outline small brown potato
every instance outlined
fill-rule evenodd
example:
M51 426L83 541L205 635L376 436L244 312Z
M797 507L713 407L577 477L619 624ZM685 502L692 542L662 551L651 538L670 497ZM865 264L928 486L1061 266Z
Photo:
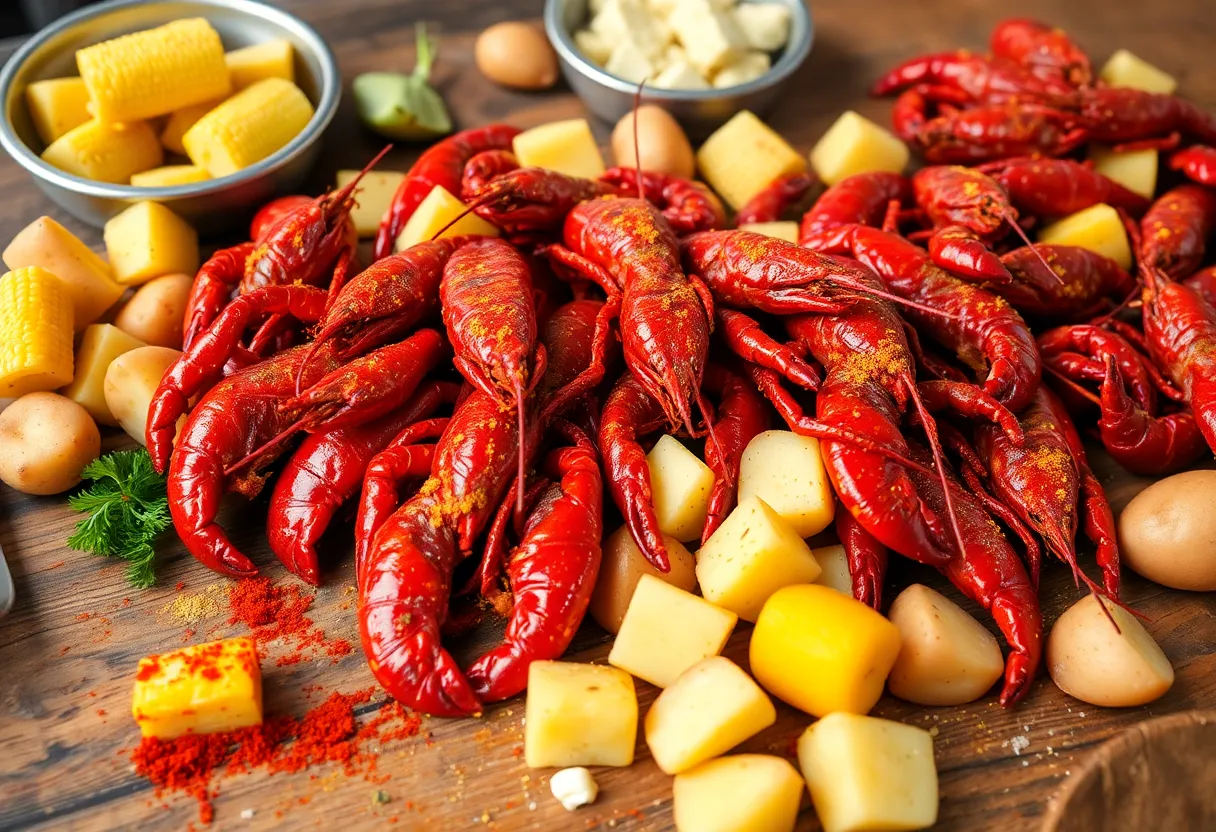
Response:
M56 393L37 392L21 397L0 413L0 480L17 490L31 495L52 495L68 490L79 482L83 468L100 454L100 434L97 426L84 407Z
M558 59L546 36L534 26L521 22L504 22L490 26L479 35L475 43L475 61L483 75L497 84L518 89L535 90L547 89L555 84L558 78Z
M183 274L171 274L156 278L139 287L131 298L116 315L113 325L147 344L178 350L182 347L184 317L187 300L193 283L193 277Z
M123 430L140 444L146 445L145 432L148 411L153 396L166 369L181 355L180 351L158 346L146 346L129 351L115 358L108 367L104 381L104 394L107 406Z
M1118 537L1122 562L1149 580L1171 588L1195 591L1216 591L1216 512L1211 511L1216 498L1216 470L1195 470L1174 475L1152 484L1129 502L1118 519Z
M1084 702L1104 707L1130 707L1144 705L1157 699L1166 693L1174 681L1173 669L1160 647L1135 616L1105 600L1100 606L1097 596L1091 594L1083 598L1063 613L1052 628L1046 643L1046 662L1051 678L1060 690Z
M696 586L695 557L680 543L666 534L664 538L672 569L666 574L661 573L648 562L636 545L627 526L622 526L604 541L600 572L589 605L589 611L594 620L613 635L619 632L623 618L642 575L650 574L686 592L694 592Z
M642 105L636 110L637 126L636 146L633 126L635 114L631 112L622 117L615 127L611 136L610 145L614 158L618 166L667 173L690 180L694 174L695 159L691 145L684 131L674 117L658 105Z

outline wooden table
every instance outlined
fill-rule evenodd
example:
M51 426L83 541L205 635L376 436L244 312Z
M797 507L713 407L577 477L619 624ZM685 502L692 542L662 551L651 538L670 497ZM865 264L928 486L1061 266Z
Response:
M0 828L179 829L197 817L193 800L177 797L163 809L146 782L133 774L123 752L139 739L129 712L130 685L138 657L181 645L185 627L163 612L181 580L191 592L217 581L169 538L163 545L159 588L141 593L125 585L122 566L68 550L63 545L75 520L62 497L26 498L0 486L0 540L14 572L19 599L13 614L0 622ZM381 787L322 769L319 777L256 774L224 780L216 806L216 828L272 828L280 824L369 828L394 818L407 828L592 829L671 829L670 779L659 772L640 741L637 762L626 770L600 770L601 799L571 816L550 797L542 771L530 773L521 760L523 702L521 697L493 708L479 721L426 720L430 743L414 739L386 747L378 768L392 778ZM1147 708L1119 711L1090 707L1061 695L1044 675L1022 707L1004 711L992 696L966 707L925 710L886 697L875 714L936 730L942 829L1035 829L1052 795L1096 744L1147 716L1216 704L1216 597L1164 590L1129 574L1125 599L1141 611L1178 672L1170 694ZM1209 27L1193 0L1156 0L1151 4L1105 0L992 2L816 0L816 46L770 123L805 151L842 109L855 108L885 124L890 104L866 99L866 87L885 68L913 54L965 46L982 49L994 21L1013 14L1043 17L1069 30L1100 61L1116 47L1126 47L1179 77L1182 92L1204 107L1216 107ZM414 20L439 18L444 36L435 78L461 127L501 119L522 126L583 114L579 102L565 90L535 95L506 92L487 83L472 66L472 40L481 28L507 17L538 17L541 0L425 2L421 0L283 0L330 39L346 80L365 70L412 67ZM359 651L339 661L266 668L267 710L299 714L308 707L305 685L352 692L373 682ZM55 210L10 159L0 159L0 240L8 239L29 221L48 212L96 244L101 238ZM334 539L343 557L315 598L314 618L330 637L356 638L348 541ZM348 95L328 139L328 150L313 179L314 192L326 186L338 167L359 167L382 143L359 129ZM286 578L263 544L264 500L227 508L223 524L272 578ZM778 723L743 748L787 754L809 718L781 705ZM1048 624L1078 596L1063 566L1053 563L1045 569L1042 599ZM1147 483L1098 458L1099 473L1117 511ZM609 638L588 623L568 656L579 661L604 660ZM943 583L930 571L904 564L893 569L893 583ZM498 637L488 625L454 648L464 661ZM726 654L746 661L747 628L739 628ZM416 151L401 148L383 166L405 169ZM238 633L219 619L203 622L213 637ZM393 802L375 809L370 798L375 787L386 790ZM818 828L808 803L798 829ZM640 684L643 710L654 699L655 689ZM239 819L246 807L257 811L251 820ZM126 443L110 436L106 450Z

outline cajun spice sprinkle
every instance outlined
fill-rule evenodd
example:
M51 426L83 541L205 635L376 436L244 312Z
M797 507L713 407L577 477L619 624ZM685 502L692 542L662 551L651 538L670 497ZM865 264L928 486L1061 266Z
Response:
M313 603L314 596L303 592L298 584L276 585L268 578L248 578L239 581L230 588L228 597L230 613L229 624L243 623L249 627L259 647L259 655L266 656L265 644L278 639L285 639L293 645L293 650L275 660L278 666L296 664L306 659L306 651L323 653L336 660L354 651L351 643L345 639L327 640L323 631L315 627L313 621L305 615Z
M376 768L377 753L381 744L417 735L421 718L391 700L361 726L355 715L355 708L372 700L373 687L350 694L335 693L301 717L278 716L258 725L224 733L185 735L168 741L147 737L130 754L137 773L153 782L159 796L171 792L184 792L198 800L200 821L208 825L215 815L211 800L219 793L213 781L219 777L263 768L270 773L292 773L324 763L337 763L348 777L361 774L370 779Z

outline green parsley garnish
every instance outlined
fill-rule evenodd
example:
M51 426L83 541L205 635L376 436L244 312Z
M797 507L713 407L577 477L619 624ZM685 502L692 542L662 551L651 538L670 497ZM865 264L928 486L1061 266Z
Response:
M70 548L98 555L116 557L130 561L127 578L136 587L147 588L155 583L153 542L171 523L165 477L156 473L146 449L116 451L93 461L82 471L82 477L94 484L68 499L73 510L90 513L88 517L80 522L67 542Z

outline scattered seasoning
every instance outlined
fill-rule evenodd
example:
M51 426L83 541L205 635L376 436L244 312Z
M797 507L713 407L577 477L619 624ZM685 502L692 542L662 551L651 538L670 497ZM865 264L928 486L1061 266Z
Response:
M60 560L53 563L48 566L48 570L52 570L60 568L65 565L65 560Z
M230 614L228 624L242 623L250 628L259 647L259 655L265 657L267 643L279 639L284 639L292 643L292 651L276 659L277 666L294 665L308 658L306 651L319 651L331 657L335 661L353 651L352 645L345 639L326 640L325 635L305 613L310 609L315 596L303 592L298 584L275 585L269 578L245 578L231 586L228 597Z
M391 796L383 790L373 790L371 801L374 806L383 805L391 802Z
M171 601L160 608L159 613L171 615L177 622L187 625L195 625L205 620L221 616L227 603L228 584L217 582L208 585L198 593L179 594Z
M176 591L180 592L184 590L186 585L184 581L178 581L175 586Z

